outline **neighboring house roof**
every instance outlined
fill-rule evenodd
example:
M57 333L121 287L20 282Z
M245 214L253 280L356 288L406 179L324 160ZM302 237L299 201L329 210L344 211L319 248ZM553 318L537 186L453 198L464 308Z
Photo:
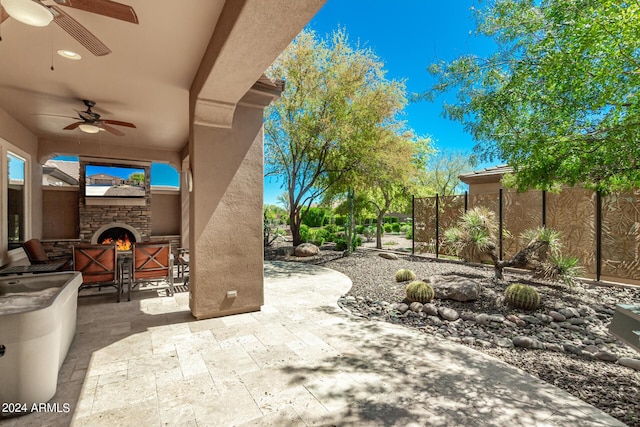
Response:
M43 174L48 174L60 179L73 185L78 185L79 177L79 162L75 161L49 160L43 165ZM54 168L57 170L56 175L52 172ZM60 178L65 175L66 179ZM67 181L67 179L71 180L72 182ZM63 174L59 177L58 174Z
M513 168L505 164L502 165L494 166L459 175L459 179L466 184L475 184L486 183L499 182L505 174L513 172Z
M114 176L102 173L98 173L100 174L94 174L87 177L88 178L93 179L98 178L103 179L101 178L112 179L121 179L121 178Z
M48 160L42 167L42 174L51 176L70 185L78 185L79 166L78 162L69 162L52 160Z

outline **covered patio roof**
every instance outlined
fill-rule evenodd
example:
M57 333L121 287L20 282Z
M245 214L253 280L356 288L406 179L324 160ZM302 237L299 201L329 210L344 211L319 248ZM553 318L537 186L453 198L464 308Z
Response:
M53 22L46 27L29 26L10 18L0 24L2 39L0 43L0 108L38 138L38 160L42 162L56 154L77 154L163 161L180 168L180 161L186 156L190 125L190 112L229 127L237 103L261 76L263 72L324 2L306 2L239 0L219 0L167 3L123 0L135 10L139 25L64 6L58 6L102 41L113 52L104 56L95 56ZM85 110L83 99L96 101L94 111L109 119L134 123L137 128L117 127L126 134L118 137L106 132L86 134L79 130L62 130L78 116L75 110ZM61 58L56 52L62 49L77 52L83 57L77 61ZM52 0L43 0L43 4L56 5Z

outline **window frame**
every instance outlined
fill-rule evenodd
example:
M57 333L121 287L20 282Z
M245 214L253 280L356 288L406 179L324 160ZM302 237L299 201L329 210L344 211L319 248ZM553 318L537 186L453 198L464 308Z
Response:
M23 258L25 254L22 248L16 248L8 251L8 230L6 226L8 214L8 188L9 184L8 171L8 155L10 154L24 161L24 197L23 201L24 217L24 237L25 241L31 238L32 228L32 165L32 158L29 154L0 137L0 212L2 219L2 226L0 232L0 265Z

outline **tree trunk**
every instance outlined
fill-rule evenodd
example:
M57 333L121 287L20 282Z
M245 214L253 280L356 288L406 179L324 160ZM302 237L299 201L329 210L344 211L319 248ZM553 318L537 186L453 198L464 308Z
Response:
M300 224L301 222L299 214L298 216L295 211L291 211L289 216L290 220L290 227L292 235L293 241L293 246L297 246L304 242L302 242L300 234Z
M383 215L385 215L381 212L380 212L377 217L376 241L376 248L378 249L382 249L382 244L381 240L382 230Z

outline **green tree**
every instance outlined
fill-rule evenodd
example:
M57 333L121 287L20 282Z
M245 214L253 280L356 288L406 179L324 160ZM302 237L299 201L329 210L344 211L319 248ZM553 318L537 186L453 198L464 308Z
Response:
M136 172L129 175L128 179L136 185L140 186L144 185L145 177L145 173Z
M373 152L363 158L358 166L349 172L349 179L344 182L356 191L359 199L363 200L374 209L376 218L376 247L382 249L382 244L381 240L384 215L392 209L403 210L406 206L423 170L429 154L432 150L430 138L419 138L409 131L400 131L397 123L387 123L386 127L380 128L378 132L379 145L385 149Z
M339 30L326 40L319 40L313 32L303 31L266 72L270 77L286 79L286 88L280 99L272 104L265 113L265 161L268 175L282 176L289 200L290 225L294 245L301 243L300 234L301 220L313 202L320 199L327 190L358 165L363 156L379 148L375 139L376 129L406 104L403 82L385 80L382 62L369 50L351 46L345 31Z
M515 182L520 190L533 187L548 189L559 183L571 185L579 184L605 191L624 189L640 185L640 5L639 1L599 0L496 0L477 12L477 29L479 34L492 38L498 48L493 55L483 58L472 55L464 55L449 63L432 64L430 71L436 78L436 83L426 97L432 98L446 91L457 91L456 102L443 106L448 118L461 122L478 143L477 148L484 159L502 158L517 171Z
M439 151L428 161L425 172L421 177L420 186L418 192L420 196L433 196L437 194L441 196L449 196L462 193L461 182L458 175L471 171L475 164L474 157L460 151L443 150L445 151Z

